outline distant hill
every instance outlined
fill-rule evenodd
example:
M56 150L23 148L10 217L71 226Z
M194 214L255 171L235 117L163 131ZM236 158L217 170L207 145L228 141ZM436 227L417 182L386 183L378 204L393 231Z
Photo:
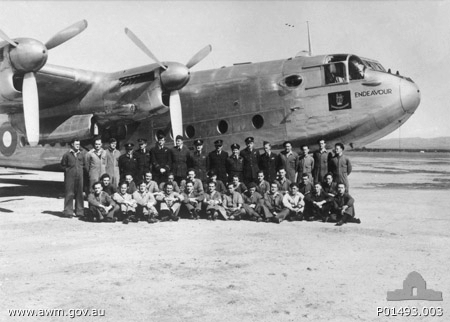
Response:
M440 150L450 150L450 137L438 137L436 138L401 138L399 143L399 139L382 139L372 143L365 146L365 148L370 149L408 149L431 150L435 149Z

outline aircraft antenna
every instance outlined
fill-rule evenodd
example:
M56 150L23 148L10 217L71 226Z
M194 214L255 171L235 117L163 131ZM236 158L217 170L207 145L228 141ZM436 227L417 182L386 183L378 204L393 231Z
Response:
M311 40L309 26L309 21L306 21L307 25L308 41L309 52L309 56L312 56L312 53Z

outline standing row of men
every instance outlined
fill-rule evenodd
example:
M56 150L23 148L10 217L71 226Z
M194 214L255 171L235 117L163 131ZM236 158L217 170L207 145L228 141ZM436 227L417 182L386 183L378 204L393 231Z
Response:
M126 175L130 175L138 182L143 181L146 172L151 172L155 181L159 184L167 181L168 176L172 175L178 184L184 179L189 168L194 169L198 179L205 182L209 171L215 172L218 180L226 183L236 176L246 184L258 181L258 172L262 171L266 181L270 183L276 180L280 169L285 169L286 177L291 183L302 183L304 174L308 175L310 182L322 182L326 173L331 173L336 183L344 183L347 193L349 185L348 177L352 169L350 161L343 153L344 147L340 142L335 145L335 155L326 150L325 140L319 140L319 149L311 157L308 146L302 146L300 155L292 150L292 143L288 141L283 144L284 150L278 155L272 152L270 142L264 141L264 153L260 154L254 147L254 140L251 136L245 139L246 148L241 150L239 144L231 144L231 156L223 150L223 140L214 141L215 150L207 154L203 149L203 140L194 141L195 148L192 153L183 143L183 139L180 135L176 137L175 147L171 149L165 147L165 139L164 135L159 135L155 147L147 150L147 139L138 139L139 149L134 150L134 143L125 144L125 152L122 156L117 147L116 139L110 139L108 149L102 149L102 142L99 137L94 140L94 148L85 154L80 149L80 140L73 140L70 150L62 157L61 164L65 171L66 196L65 201L64 214L69 217L73 215L73 198L76 202L75 211L77 216L82 213L83 189L83 178L85 172L89 178L87 188L92 190L92 185L100 180L101 174L108 173L112 186L118 187L119 182L124 181Z

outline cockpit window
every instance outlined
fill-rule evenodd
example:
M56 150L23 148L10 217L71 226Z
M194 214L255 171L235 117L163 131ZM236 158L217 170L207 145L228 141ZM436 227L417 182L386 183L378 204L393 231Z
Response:
M366 66L364 64L358 57L354 56L350 56L349 61L349 76L350 80L355 80L364 79L365 70Z
M345 82L346 80L346 75L345 70L346 72L345 64L343 63L331 63L329 64L324 66L325 70L325 80L326 84L341 83Z
M379 63L374 61L371 61L363 59L364 64L370 69L374 70L375 71L379 71L386 72L385 68Z

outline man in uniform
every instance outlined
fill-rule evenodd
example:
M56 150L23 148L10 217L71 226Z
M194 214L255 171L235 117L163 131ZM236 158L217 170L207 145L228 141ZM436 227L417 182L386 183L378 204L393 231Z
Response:
M186 188L182 194L183 196L183 201L181 207L181 212L188 213L188 219L199 219L201 210L202 202L204 198L204 193L195 191L193 182L189 181L186 184Z
M330 172L332 172L334 177L334 181L338 184L342 183L345 185L347 194L349 191L349 184L348 177L352 170L352 166L349 158L343 154L344 149L344 145L341 143L335 143L335 149L336 153L330 160L329 167Z
M104 150L106 151L106 166L105 171L110 177L111 185L115 188L117 188L120 180L119 161L120 155L121 155L119 150L117 150L117 141L114 137L109 140L109 145L108 149Z
M223 182L222 181L217 179L217 174L212 170L211 170L207 172L208 178L205 183L204 186L204 191L208 191L208 186L210 182L213 182L214 183L216 187L216 191L222 194L226 192L226 188Z
M292 182L296 182L296 173L298 162L298 155L296 152L292 151L292 144L289 140L283 143L283 145L285 150L279 153L279 164L280 168L284 168L286 171L286 175L287 179Z
M281 222L279 214L282 210L284 206L283 205L283 194L278 191L278 184L272 181L270 191L265 194L263 199L262 212L267 222L274 222L279 223ZM277 217L279 219L273 219Z
M114 187L111 183L111 179L109 175L109 174L106 173L101 176L100 181L102 185L102 190L107 193L112 197L117 191L116 187Z
M322 190L330 196L333 197L337 194L337 185L333 180L333 174L331 173L327 173L325 176L324 181L322 185Z
M204 191L203 184L201 180L196 178L196 174L195 170L191 168L187 171L187 175L186 179L182 180L180 186L180 191L183 192L185 191L187 183L190 182L194 183L193 184L194 190L196 193L203 193Z
M106 173L106 164L107 160L106 151L102 147L102 143L101 138L94 138L94 148L87 153L86 154L86 161L85 165L88 173L89 179L89 186L92 187L94 183L99 181L102 174Z
M272 152L271 149L271 145L269 142L265 141L263 143L265 152L260 156L259 167L264 173L264 177L267 182L271 183L277 179L277 172L279 159L278 155Z
M289 190L289 186L290 186L292 182L286 177L286 171L284 168L280 168L278 171L278 179L274 182L277 184L279 192L283 194L284 194Z
M285 219L289 221L301 221L303 218L304 206L305 204L304 199L304 195L299 192L298 187L296 183L291 183L289 190L283 197L283 204L284 208L279 214L279 216L273 218L278 223Z
M127 174L131 174L134 179L137 175L138 171L138 162L136 157L133 151L134 144L132 143L126 143L125 146L126 153L120 156L119 159L119 166L121 182L125 180L125 175Z
M304 173L300 176L299 174L299 177L301 177L301 181L298 184L299 191L305 196L311 193L314 189L314 187L310 180L310 176L308 173Z
M147 139L143 138L139 138L138 141L139 149L134 152L135 155L137 160L138 170L137 176L134 180L140 181L144 178L145 172L150 171L151 159L150 152L147 148Z
M92 187L93 192L89 194L88 198L89 208L91 214L97 221L102 222L116 222L116 217L114 217L114 214L117 208L115 207L116 205L112 199L107 193L102 190L102 186L100 182L95 182Z
M126 182L128 187L127 188L127 194L128 192L131 196L137 189L137 187L133 177L131 174L126 174L125 177L125 182Z
M62 156L61 165L64 171L65 198L64 203L64 209L63 213L65 217L70 218L74 217L74 206L73 202L75 197L75 212L76 216L83 217L84 215L83 186L83 172L85 159L85 155L80 149L80 139L73 139L71 143L71 149Z
M151 172L149 171L147 171L144 176L144 181L146 184L146 188L148 192L153 193L159 192L160 190L156 181L153 181L152 178L153 177Z
M157 138L158 140L156 145L151 150L151 160L153 177L155 181L159 184L167 180L167 174L170 170L172 166L172 154L168 148L164 146L165 144L165 138L163 134L158 134Z
M127 193L128 187L128 183L124 181L119 183L118 190L112 197L112 198L118 206L118 210L116 210L116 217L124 223L122 224L127 224L131 221L134 222L138 222L139 218L135 216L137 203L132 197L132 194Z
M228 157L228 153L222 150L223 146L223 140L216 140L214 143L215 147L215 151L210 152L208 155L209 170L213 170L217 175L217 179L223 182L227 182L226 161Z
M159 184L159 189L162 194L164 192L164 188L166 184L166 183L170 183L172 185L172 189L174 192L181 193L181 190L177 183L174 179L174 174L170 172L168 172L167 175L167 179Z
M201 180L203 182L205 182L207 178L207 172L209 168L208 158L207 154L203 151L203 140L198 139L194 141L195 151L191 155L191 157L189 161L189 168L193 168L195 170L197 178Z
M346 191L345 184L339 182L338 186L338 190L337 194L334 198L334 203L331 211L332 215L337 221L336 226L340 226L348 222L356 223L360 224L361 220L355 217L354 200Z
M231 183L233 184L233 188L235 192L237 192L241 194L246 191L247 191L247 186L243 183L240 181L239 176L235 175L233 175ZM228 186L228 182L227 185L225 186Z
M240 152L240 154L243 159L243 170L244 174L243 179L243 183L247 184L251 182L255 182L257 178L257 174L259 170L258 166L260 157L259 151L254 149L254 137L247 137L245 140L247 147Z
M313 171L314 165L314 161L313 157L309 155L309 148L306 144L301 147L301 155L299 155L297 167L297 183L301 182L301 178L300 176L306 173L309 177L309 182L313 182L312 169Z
M241 220L242 215L245 215L245 211L243 207L243 199L241 194L235 191L234 190L234 185L230 182L226 184L227 189L226 193L222 195L222 205L225 210L225 213L220 213L224 220Z
M257 181L255 182L256 186L256 191L263 196L264 196L264 194L270 190L270 183L265 180L264 172L261 170L260 170L257 175Z
M177 134L175 144L177 145L171 150L172 156L172 171L175 177L175 181L180 185L181 181L186 177L187 171L187 164L190 158L190 152L188 148L183 144L183 137Z
M222 216L226 216L226 212L222 205L222 194L216 191L216 183L211 180L208 184L208 191L205 195L203 202L203 206L205 207L206 213L208 220L216 220L220 213Z
M181 205L181 203L184 199L182 195L178 193L173 191L173 185L171 182L167 182L164 187L163 193L157 195L156 198L159 204L160 213L159 211L159 217L161 221L179 221L178 213Z
M314 162L314 166L313 173L314 183L318 183L316 182L322 183L326 174L328 173L328 164L329 160L331 157L331 153L326 150L326 144L324 139L320 139L318 142L319 146L319 150L318 150L313 154Z
M133 193L132 196L136 203L137 204L136 209L136 217L140 220L144 220L151 224L157 222L156 218L158 214L155 207L156 201L152 193L148 192L146 188L146 183L141 181L138 185L138 190Z
M315 183L313 191L305 197L305 217L307 221L318 220L327 221L327 217L329 216L330 209L332 204L333 198L323 191L320 183Z
M263 221L261 213L262 213L262 208L263 198L261 194L256 191L256 184L252 182L248 185L248 190L243 193L242 195L244 202L243 207L247 216L250 221L255 221L259 222Z
M228 178L232 178L236 174L242 182L243 179L244 161L242 157L240 155L240 150L239 152L240 147L239 144L232 144L231 147L232 152L231 156L227 158L226 163Z

